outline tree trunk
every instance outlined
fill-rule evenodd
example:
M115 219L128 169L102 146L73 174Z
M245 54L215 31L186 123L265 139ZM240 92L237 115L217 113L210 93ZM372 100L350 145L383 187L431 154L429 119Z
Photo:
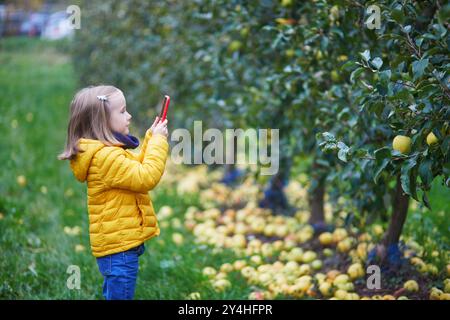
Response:
M291 215L295 212L295 208L291 207L286 196L284 192L284 188L287 184L290 173L291 166L292 164L290 159L282 158L280 161L279 171L270 179L269 186L265 189L264 194L264 198L260 202L260 207L266 208L270 208L275 214Z
M314 179L317 184L313 184L310 188L308 192L309 193L308 198L310 209L311 210L310 223L319 224L324 222L325 219L324 214L324 203L325 187L324 180L325 180L323 176L320 172L321 169L319 164L315 161L314 161L311 168L311 178Z
M324 185L322 181L319 181L319 183L317 187L310 191L309 198L309 202L311 213L310 219L310 223L320 223L324 222L324 199L325 189Z
M399 241L405 221L407 216L409 203L409 196L403 193L401 185L400 175L398 175L397 180L395 195L393 201L393 210L389 226L383 240L383 244L386 248L393 244L397 244Z

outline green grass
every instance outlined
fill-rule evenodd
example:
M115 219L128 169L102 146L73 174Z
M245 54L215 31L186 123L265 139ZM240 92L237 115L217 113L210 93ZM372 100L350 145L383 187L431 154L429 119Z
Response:
M101 299L102 278L98 270L95 258L90 254L86 200L86 186L76 181L67 162L59 161L56 157L64 145L70 100L78 89L70 59L58 50L65 43L15 38L0 41L0 132L0 162L2 168L0 172L0 240L1 255L0 264L0 299ZM200 291L203 298L217 299L224 298L242 299L247 297L250 288L237 278L234 282L233 288L225 293L215 293L201 274L202 267L209 265L217 267L224 262L236 259L231 253L211 254L208 249L193 244L192 236L181 229L187 240L182 246L171 245L171 235L174 230L170 227L157 238L146 243L147 249L141 259L136 295L136 299L182 299L191 292ZM189 205L199 205L197 195L180 197L169 190L156 189L151 192L156 210L165 204L174 208L175 215L181 218ZM66 285L69 275L66 271L69 265L79 265L81 272L81 290L69 290ZM81 226L82 232L77 236L70 236L64 233L64 226ZM17 182L18 175L26 177L26 186L20 186ZM80 244L87 248L81 252L75 252L75 246Z
M431 210L419 203L416 208L410 208L404 228L404 234L411 237L424 247L424 256L427 261L435 263L441 271L449 263L450 245L450 223L449 219L450 213L450 208L448 199L449 195L448 188L442 185L442 178L438 177L433 182L432 187L429 193L429 198Z

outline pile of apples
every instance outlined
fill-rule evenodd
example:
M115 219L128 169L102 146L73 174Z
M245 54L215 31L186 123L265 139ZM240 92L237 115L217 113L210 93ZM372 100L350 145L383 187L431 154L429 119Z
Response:
M190 207L185 211L183 226L194 235L195 243L212 247L213 252L232 250L237 258L218 267L208 266L201 271L214 290L222 292L231 288L230 273L239 273L252 289L248 299L273 299L277 297L294 298L363 300L367 299L402 300L424 291L415 280L407 280L403 287L390 294L366 296L360 296L355 289L366 285L366 274L365 265L368 255L384 232L383 227L376 224L371 227L370 232L362 233L355 228L345 229L340 218L332 218L332 207L328 202L325 207L325 215L328 223L333 222L336 227L333 232L324 232L315 236L313 227L308 223L307 196L306 187L296 181L291 182L286 189L289 200L294 202L299 209L294 216L275 215L268 209L259 208L257 204L261 194L260 189L252 178L248 178L238 187L230 188L219 182L220 175L208 175L208 182L198 183L202 208ZM414 241L408 240L405 255L420 273L435 277L440 273L437 267L430 263L426 263L419 257L423 252L423 248ZM439 287L434 287L429 290L429 299L450 300L450 279L446 279ZM167 208L163 207L158 214L158 219L168 220ZM177 234L173 240L177 245L182 241ZM450 278L450 264L444 272ZM345 261L345 265L336 265L336 261ZM197 168L197 174L206 174Z

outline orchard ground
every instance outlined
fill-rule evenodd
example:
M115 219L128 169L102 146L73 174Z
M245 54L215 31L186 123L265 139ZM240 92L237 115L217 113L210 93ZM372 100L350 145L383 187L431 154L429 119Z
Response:
M367 290L363 268L368 252L380 238L386 225L381 221L363 230L345 226L344 213L333 216L331 205L326 206L327 222L336 228L320 238L306 222L309 215L306 198L306 190L309 178L300 165L286 190L290 203L298 209L293 217L281 216L255 206L263 188L250 176L232 189L220 183L222 171L210 169L203 165L191 167L169 164L161 183L151 194L160 223L161 236L146 243L147 249L140 262L136 299L183 299L188 297L206 299L341 298L345 299L369 297L389 299L403 297L414 299L445 298L450 287L448 247L449 243L448 204L445 188L435 183L430 194L432 212L413 202L402 240L405 244L405 264L400 272L382 276L381 290ZM69 57L59 50L65 44L23 39L2 39L0 43L0 126L2 134L0 138L2 169L0 173L0 299L101 299L102 280L94 258L90 253L86 201L86 187L75 180L67 163L55 159L64 143L69 101L78 87ZM81 289L67 289L67 267L78 265L81 271ZM131 133L143 132L144 128L132 128Z

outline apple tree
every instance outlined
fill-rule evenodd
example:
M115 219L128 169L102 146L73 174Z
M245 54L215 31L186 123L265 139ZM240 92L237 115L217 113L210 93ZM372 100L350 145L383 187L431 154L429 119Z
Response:
M382 27L374 32L377 41L364 42L357 58L343 65L343 70L350 70L351 95L348 108L353 109L354 126L344 126L338 121L331 130L320 135L322 149L326 152L335 150L344 166L334 175L334 179L348 182L343 184L347 190L350 200L356 203L366 201L366 195L359 192L368 187L377 195L374 199L384 205L391 204L391 216L388 228L380 245L375 253L383 262L387 257L391 263L398 254L398 245L408 210L410 197L429 207L428 192L434 179L439 178L445 186L450 187L449 175L450 171L449 160L450 143L449 130L450 113L449 106L449 42L448 25L449 5L443 5L440 1L418 2L380 1ZM344 111L335 107L335 115Z

